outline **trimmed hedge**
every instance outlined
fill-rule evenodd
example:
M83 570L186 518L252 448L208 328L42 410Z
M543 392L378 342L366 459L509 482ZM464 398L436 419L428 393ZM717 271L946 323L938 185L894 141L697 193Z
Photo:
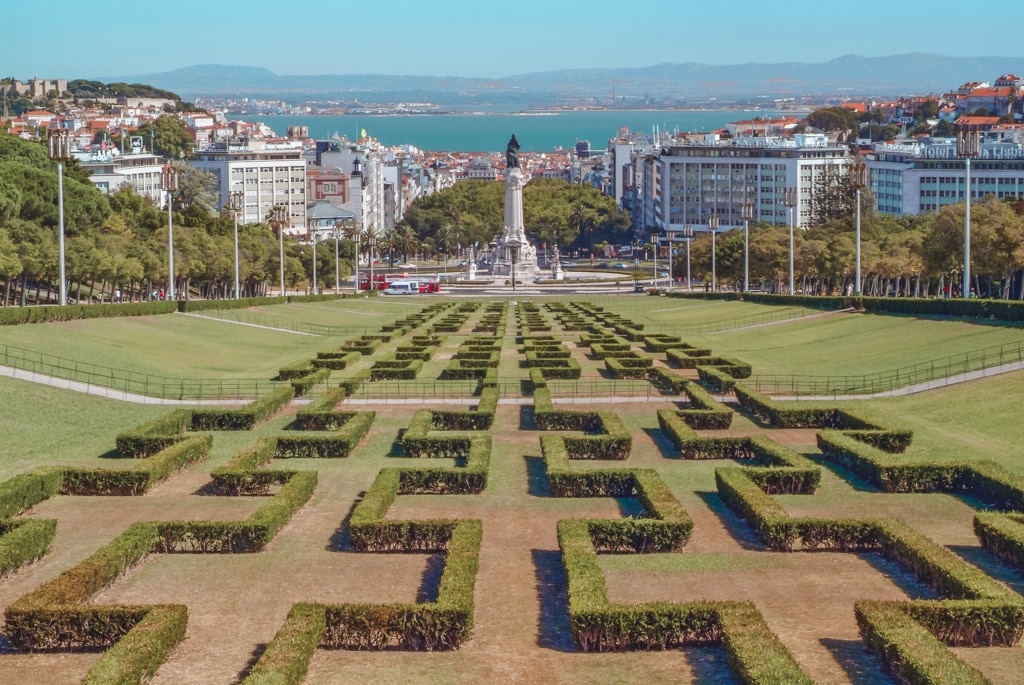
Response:
M318 428L307 428L303 430L315 430L334 431L327 435L320 434L284 435L277 436L275 458L344 458L349 456L371 427L376 415L372 410L365 412L330 412L330 416L326 417L322 414L304 416L299 422L311 426L318 426ZM320 426L336 426L335 428L319 427Z
M635 605L611 604L608 600L603 574L597 562L596 552L587 521L563 520L558 523L558 540L567 579L570 629L575 643L584 651L610 651L664 649L706 644L721 645L727 653L729 665L740 682L762 685L809 685L811 681L802 672L786 649L768 628L755 607L748 602L691 602L679 604L654 603Z
M581 436L571 435L561 437L570 457L574 459L598 459L623 460L629 457L632 446L632 436L624 427L616 414L609 411L570 411L553 409L548 388L543 387L534 389L534 418L538 429L546 431L583 431L590 434Z
M863 418L848 410L825 406L794 405L782 402L775 402L757 391L737 383L734 389L734 394L741 405L760 419L777 427L786 428L810 428L841 429L848 435L890 453L904 452L912 440L913 434L911 430L883 426Z
M282 387L258 398L243 408L237 409L223 409L205 408L192 410L189 430L198 431L220 431L249 430L274 414L291 401L295 395L295 389L291 387Z
M973 524L975 533L982 547L998 558L1004 563L1020 571L1024 571L1024 515L1017 513L1010 513L980 512L975 514Z
M952 494L966 494L999 509L1024 510L1024 478L990 462L902 462L890 454L841 431L827 430L818 433L817 441L824 457L849 469L881 490L887 492L944 492Z
M105 318L158 315L174 313L178 308L178 303L171 301L86 305L81 304L60 306L0 307L0 326L70 321L97 318Z
M132 496L144 494L150 487L167 478L177 470L207 458L212 445L212 435L197 435L173 444L153 455L140 461L130 469L112 469L77 467L68 467L63 470L60 493L71 495L113 495Z
M180 409L137 426L116 436L115 442L120 456L126 458L143 458L156 453L177 442L186 439L185 433L192 423L192 410Z

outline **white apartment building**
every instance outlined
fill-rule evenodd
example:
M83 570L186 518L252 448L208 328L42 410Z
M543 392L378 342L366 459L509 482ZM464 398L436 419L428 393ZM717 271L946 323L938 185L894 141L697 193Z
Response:
M343 139L317 142L317 165L322 169L336 170L348 174L350 179L345 195L347 199L340 207L353 213L362 227L363 234L375 238L387 234L404 213L401 167L393 153L387 150L375 139L367 137L353 143Z
M216 176L219 195L216 208L223 208L229 201L232 192L243 191L243 205L239 218L240 223L264 222L278 204L289 208L290 228L285 231L291 235L304 235L306 230L306 161L301 157L302 147L297 141L273 142L244 139L240 142L233 141L216 143L209 148L196 152L189 164L212 173Z
M897 216L937 211L940 207L964 201L967 193L965 160L957 155L957 140L952 138L937 138L920 141L907 141L894 144L876 144L866 158L871 189L879 212ZM1001 198L1009 196L1024 197L1024 142L1020 131L987 131L981 134L980 152L971 162L971 198L978 199L991 195Z
M161 157L147 153L137 153L120 155L110 150L79 157L80 165L90 172L90 181L102 192L109 194L116 192L122 185L129 184L136 194L147 197L159 204L161 203L161 186L164 161Z
M794 221L799 228L809 228L812 220L811 196L816 184L828 168L842 175L850 161L845 145L832 144L823 134L800 134L789 137L745 137L724 141L711 133L701 141L669 141L653 154L636 156L634 164L636 192L639 200L645 204L639 212L648 227L677 232L689 224L696 232L706 231L709 217L718 215L721 230L743 227L742 208L746 202L754 205L754 220L781 226L789 225L789 213L785 203L785 190L794 186L797 190L797 203Z

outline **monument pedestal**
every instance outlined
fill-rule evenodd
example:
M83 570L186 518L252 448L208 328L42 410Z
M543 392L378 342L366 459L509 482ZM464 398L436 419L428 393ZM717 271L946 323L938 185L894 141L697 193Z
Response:
M503 231L498 239L492 255L492 275L511 276L514 267L516 281L529 282L535 278L538 272L536 249L527 239L523 223L522 190L527 180L519 167L509 167L507 171Z

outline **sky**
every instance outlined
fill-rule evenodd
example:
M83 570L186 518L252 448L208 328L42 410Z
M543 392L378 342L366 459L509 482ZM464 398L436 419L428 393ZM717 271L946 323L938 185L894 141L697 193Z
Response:
M4 0L0 12L4 26L0 43L0 77L90 79L152 74L200 64L216 64L263 67L280 75L361 74L452 76L495 78L560 69L649 66L662 63L698 62L717 65L756 62L822 62L849 54L871 57L922 52L958 57L1021 57L1024 49L1003 27L1019 26L1024 18L1024 4L1016 0L990 0L979 17L979 7L959 0L834 2L823 0L700 2L696 0L350 0L248 0L242 1L176 0L172 2L51 0L43 4Z

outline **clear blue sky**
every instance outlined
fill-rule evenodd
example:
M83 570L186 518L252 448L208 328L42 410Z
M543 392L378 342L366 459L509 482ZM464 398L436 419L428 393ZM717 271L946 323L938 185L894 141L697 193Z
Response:
M820 62L851 53L871 57L924 51L952 56L1020 57L1024 50L1012 35L1024 18L1024 4L1017 0L992 0L981 5L949 0L898 2L879 0L834 3L827 0L700 2L696 0L466 0L179 0L168 1L112 0L102 3L62 0L39 3L5 0L1 12L4 26L0 40L0 77L87 78L139 75L210 63L264 67L279 74L375 74L494 77L569 68L638 67L667 62L730 64L750 62Z

